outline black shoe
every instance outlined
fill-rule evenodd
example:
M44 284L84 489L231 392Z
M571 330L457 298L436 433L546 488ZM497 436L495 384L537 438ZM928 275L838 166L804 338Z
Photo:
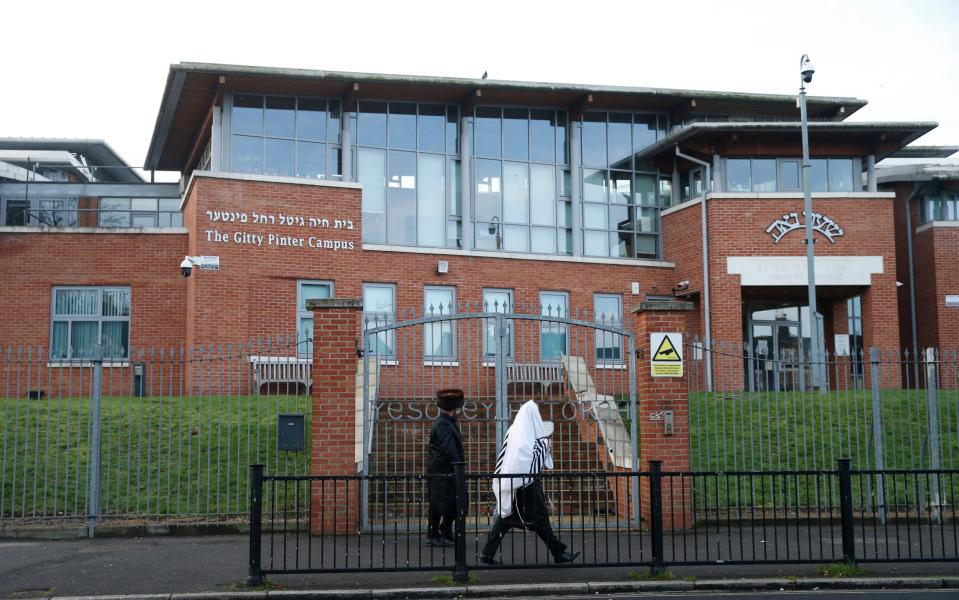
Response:
M555 557L555 563L560 564L573 562L581 553L577 551L572 553L565 551L559 556Z
M442 539L443 539L452 544L455 543L455 538L453 534L451 533L446 533L442 535Z
M484 554L479 556L479 562L486 565L495 566L500 566L504 563L493 556L486 555Z
M452 545L452 543L441 537L434 538L427 538L424 545L435 547L448 547Z

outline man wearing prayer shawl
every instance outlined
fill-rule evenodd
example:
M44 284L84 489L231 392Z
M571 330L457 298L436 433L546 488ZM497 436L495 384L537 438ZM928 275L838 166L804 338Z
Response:
M572 562L580 553L567 553L567 546L556 537L551 528L544 490L537 476L543 468L553 469L550 439L553 430L552 423L544 423L534 400L530 400L522 406L504 438L503 446L498 456L495 474L518 475L514 477L497 477L492 480L493 492L497 499L497 515L488 535L480 560L484 564L495 565L502 564L495 556L506 532L513 527L534 531L547 546L556 563Z

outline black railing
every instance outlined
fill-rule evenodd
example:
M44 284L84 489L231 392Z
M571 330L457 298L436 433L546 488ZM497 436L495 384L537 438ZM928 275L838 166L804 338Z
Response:
M470 569L633 566L659 571L670 565L930 561L959 561L959 528L957 504L959 470L913 471L855 471L844 458L836 470L747 472L665 472L657 461L645 472L544 472L532 484L542 491L523 491L524 521L504 535L489 562L487 539L497 517L493 485L504 487L516 476L467 473L460 464L451 475L307 476L264 476L261 466L251 466L249 582L256 583L268 574L367 571L451 571L456 581L465 581ZM456 492L456 516L450 543L426 543L429 481L451 481ZM537 530L532 495L545 502L553 536Z

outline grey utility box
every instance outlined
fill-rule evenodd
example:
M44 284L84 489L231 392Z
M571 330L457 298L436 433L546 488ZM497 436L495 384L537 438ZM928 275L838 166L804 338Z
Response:
M305 423L305 417L301 414L278 414L277 443L277 451L305 451L305 433L304 429Z

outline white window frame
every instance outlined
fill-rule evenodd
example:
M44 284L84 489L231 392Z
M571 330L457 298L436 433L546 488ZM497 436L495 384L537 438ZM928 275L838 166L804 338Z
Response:
M624 364L625 357L623 336L604 330L596 330L595 335L594 357L597 367L604 365L614 365L619 366ZM615 325L622 328L623 320L623 294L607 293L594 293L593 298L594 320L598 323L605 325ZM601 320L601 314L597 307L597 302L601 299L616 299L619 313L617 318L612 320L608 319ZM615 348L617 338L618 340L619 358L599 357L599 348Z
M326 285L329 289L329 297L334 298L334 282L331 280L315 280L305 279L296 281L296 314L295 327L297 342L297 354L301 356L306 356L312 358L312 343L306 343L306 348L301 348L300 343L309 342L313 340L300 340L300 326L303 319L313 319L313 312L306 309L305 303L301 309L302 291L304 285Z
M570 300L568 292L549 290L541 290L539 294L540 306L540 314L543 316L549 316L569 319L569 304ZM559 361L559 356L551 357L547 357L543 355L543 337L544 333L555 334L562 334L565 341L564 346L565 353L568 354L569 350L569 330L566 324L547 321L540 321L540 340L539 349L541 362L555 362ZM564 302L563 315L557 310L547 310L547 306L544 300L544 296L553 296L562 298Z
M102 344L102 330L104 322L127 322L126 352L125 356L105 356L105 358L124 360L129 359L130 341L132 334L132 288L128 286L116 285L108 285L104 286L54 286L51 291L49 354L52 360L67 362L89 361L92 357L73 357L72 322L97 322L97 344ZM59 291L72 291L70 290L97 291L98 315L85 315L57 314L56 309L56 296ZM103 307L103 297L104 291L125 290L130 300L127 316L106 316L102 315ZM67 356L54 356L54 327L57 322L66 322L67 338L66 342Z
M482 290L483 306L483 312L488 312L511 313L515 305L515 297L514 290L505 288L485 288ZM489 348L488 340L489 338L488 334L489 328L493 327L493 322L488 318L482 329L484 365L492 365L490 359L495 357L495 348ZM491 306L487 306L486 298L488 293L505 293L508 297L509 306L504 310L496 310ZM514 352L513 321L507 319L507 360L513 360Z
M396 323L397 287L395 283L365 282L362 287L364 304L363 321L364 332L370 324L374 327ZM367 290L373 288L390 289L392 300L391 312L367 311L366 294ZM396 344L395 329L377 334L377 338L385 340L385 345L391 351L386 353L378 353L374 351L374 355L379 356L382 361L394 361L396 357Z
M426 323L424 329L423 360L428 363L453 363L457 361L456 324L455 320ZM447 316L456 313L456 288L452 286L436 286L426 285L424 289L424 298L423 313L425 317L436 316ZM438 328L441 336L446 327L450 328L451 342L450 354L431 354L431 333ZM427 298L430 291L437 292L450 293L450 305L435 309L431 312Z

